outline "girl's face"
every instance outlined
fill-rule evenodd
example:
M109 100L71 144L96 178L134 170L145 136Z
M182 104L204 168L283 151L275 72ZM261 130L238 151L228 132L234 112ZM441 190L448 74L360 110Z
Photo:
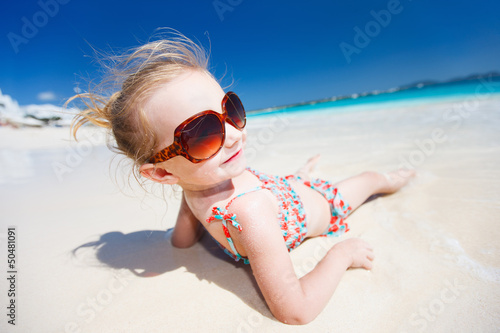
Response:
M173 143L174 130L185 120L197 113L207 110L212 110L223 114L221 103L225 93L217 82L209 75L201 71L188 71L167 84L160 87L150 98L145 106L150 122L158 136L160 144L159 149L169 146ZM226 121L225 127L226 137L222 148L216 155L205 161L198 163L193 163L181 156L174 157L157 165L178 178L178 184L184 188L193 190L206 188L232 178L240 174L245 170L246 162L243 151L246 140L246 130L240 131Z

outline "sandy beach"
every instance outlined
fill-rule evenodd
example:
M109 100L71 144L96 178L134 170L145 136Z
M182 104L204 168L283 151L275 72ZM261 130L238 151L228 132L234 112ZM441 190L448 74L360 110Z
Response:
M308 240L290 254L298 276L305 275L334 243L350 237L361 237L374 247L376 257L372 271L354 269L347 272L326 308L313 322L304 326L287 326L274 319L259 292L249 267L227 258L208 235L190 249L174 249L170 243L170 230L175 222L180 194L178 189L152 187L153 194L146 192L128 174L127 164L106 148L103 132L88 129L77 144L69 139L69 128L13 129L0 127L0 220L1 268L4 274L0 284L2 314L0 332L368 332L499 332L500 326L500 205L500 95L490 95L428 100L412 105L379 104L368 108L281 114L249 117L247 155L249 165L261 171L284 175L292 173L310 157L318 153L322 156L313 176L338 181L366 170L388 171L401 167L415 167L419 175L405 189L393 195L377 198L363 205L347 219L351 230L341 238L320 238ZM10 286L7 262L8 227L15 227L15 297L6 297ZM15 326L8 324L7 307L11 299L15 300Z

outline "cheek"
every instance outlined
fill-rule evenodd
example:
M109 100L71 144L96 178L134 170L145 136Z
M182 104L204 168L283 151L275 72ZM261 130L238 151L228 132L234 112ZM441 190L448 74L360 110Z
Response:
M171 173L180 178L181 182L196 183L203 184L210 183L213 176L212 174L218 165L219 156L218 155L213 158L205 162L199 163L193 163L182 157L183 160L179 160L173 165L168 169Z
M247 131L245 127L242 132L242 139L243 143L246 143L247 133Z
M169 160L165 166L168 172L171 173L176 176L182 178L194 173L197 169L197 165L191 162L185 158L181 156L177 156Z

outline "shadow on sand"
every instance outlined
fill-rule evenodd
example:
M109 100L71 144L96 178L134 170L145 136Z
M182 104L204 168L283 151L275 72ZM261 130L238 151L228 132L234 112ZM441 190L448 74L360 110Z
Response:
M227 256L223 252L209 235L205 233L200 241L192 247L187 249L179 249L172 246L170 240L172 229L166 231L152 230L144 230L125 234L121 232L109 232L100 236L99 240L80 245L71 252L78 260L80 252L92 252L101 264L114 269L126 269L138 277L147 278L152 278L177 269L184 266L188 272L196 275L199 280L206 280L214 283L239 297L248 305L266 317L273 318L267 307L264 299L252 274L250 266L233 260Z

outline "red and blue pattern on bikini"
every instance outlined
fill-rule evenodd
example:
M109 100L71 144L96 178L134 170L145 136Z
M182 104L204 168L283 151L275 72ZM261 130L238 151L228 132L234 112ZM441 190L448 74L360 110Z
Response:
M247 264L249 263L248 259L242 256L237 252L227 227L228 222L240 231L242 231L241 225L237 222L235 214L228 211L233 201L239 197L248 193L263 189L267 189L273 193L278 201L279 207L278 219L285 243L289 251L295 248L302 243L307 233L307 226L305 212L302 202L300 198L291 186L288 180L292 179L301 182L322 194L330 204L332 216L328 230L321 236L339 236L349 230L347 224L343 221L350 214L351 209L334 186L330 182L319 179L313 179L310 181L304 181L299 177L291 175L286 177L271 176L257 171L250 168L246 168L262 182L262 185L240 194L235 197L227 204L225 208L215 207L212 210L212 215L207 220L208 223L218 220L222 222L222 226L224 233L232 251L230 251L218 243L223 250L227 254L237 261L241 259Z

